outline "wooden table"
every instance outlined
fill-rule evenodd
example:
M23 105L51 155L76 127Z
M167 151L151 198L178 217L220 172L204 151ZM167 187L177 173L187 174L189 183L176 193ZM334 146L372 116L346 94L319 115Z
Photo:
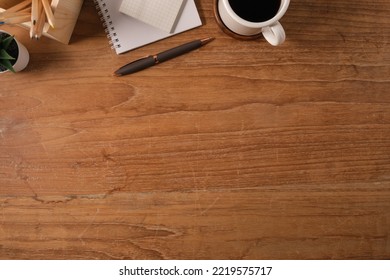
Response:
M212 1L196 1L203 23L202 27L118 56L111 50L91 0L85 0L70 46L45 38L38 42L30 40L26 31L15 27L1 27L14 33L30 50L31 60L27 70L17 74L8 73L0 76L0 259L15 259L390 259L390 2L386 0L317 0L293 0L283 21L288 39L281 47L272 47L263 40L241 41L229 37L219 29L213 17ZM111 74L121 65L144 55L156 53L194 39L215 35L215 41L196 51L134 75L118 78Z

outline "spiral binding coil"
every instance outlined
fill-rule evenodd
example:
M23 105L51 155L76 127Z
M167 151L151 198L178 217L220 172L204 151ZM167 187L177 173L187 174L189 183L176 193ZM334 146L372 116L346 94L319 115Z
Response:
M105 0L93 0L95 4L96 9L98 10L98 14L103 25L105 31L109 40L109 44L110 44L112 49L116 49L121 47L120 42L115 31L112 20L110 18L110 14L108 9L106 6Z

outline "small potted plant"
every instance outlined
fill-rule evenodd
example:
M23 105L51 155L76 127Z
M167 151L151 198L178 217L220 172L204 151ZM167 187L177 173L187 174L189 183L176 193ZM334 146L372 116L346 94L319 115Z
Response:
M23 70L27 65L29 61L29 54L27 49L11 35L4 31L0 30L0 74L5 72L10 71L15 73Z

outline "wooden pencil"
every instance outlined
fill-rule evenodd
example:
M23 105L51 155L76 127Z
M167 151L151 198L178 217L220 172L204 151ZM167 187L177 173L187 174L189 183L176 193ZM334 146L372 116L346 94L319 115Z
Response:
M32 0L26 0L13 6L9 8L4 12L5 14L10 13L17 12L29 7L31 4Z
M1 23L4 24L9 24L9 25L22 23L27 22L31 19L30 15L28 14L29 15L16 16L5 19L0 20Z
M32 8L31 17L32 17L31 21L30 34L30 38L35 39L37 39L38 25L38 23L40 19L41 13L43 9L43 5L40 0L32 0Z
M25 16L30 16L31 14L31 0L26 0L16 5L15 5L0 13L0 21L4 24L12 24L26 22L29 20L25 20Z
M47 20L51 27L54 28L55 26L55 20L53 12L48 0L41 0L44 8Z
M31 22L33 26L36 25L37 21L38 21L39 13L39 6L40 0L32 0L31 17Z
M42 5L41 4L41 8L40 15L38 21L36 25L35 38L36 39L38 40L42 35L46 20L46 16L45 11Z

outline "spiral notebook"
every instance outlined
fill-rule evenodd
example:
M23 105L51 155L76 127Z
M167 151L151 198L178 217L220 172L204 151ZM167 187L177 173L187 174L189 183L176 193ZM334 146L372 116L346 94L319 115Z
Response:
M177 34L198 27L202 25L194 0L186 0L178 19L173 33L168 32L130 16L124 14L119 11L122 1L123 0L94 0L104 25L112 46L115 50L117 54L123 53Z

